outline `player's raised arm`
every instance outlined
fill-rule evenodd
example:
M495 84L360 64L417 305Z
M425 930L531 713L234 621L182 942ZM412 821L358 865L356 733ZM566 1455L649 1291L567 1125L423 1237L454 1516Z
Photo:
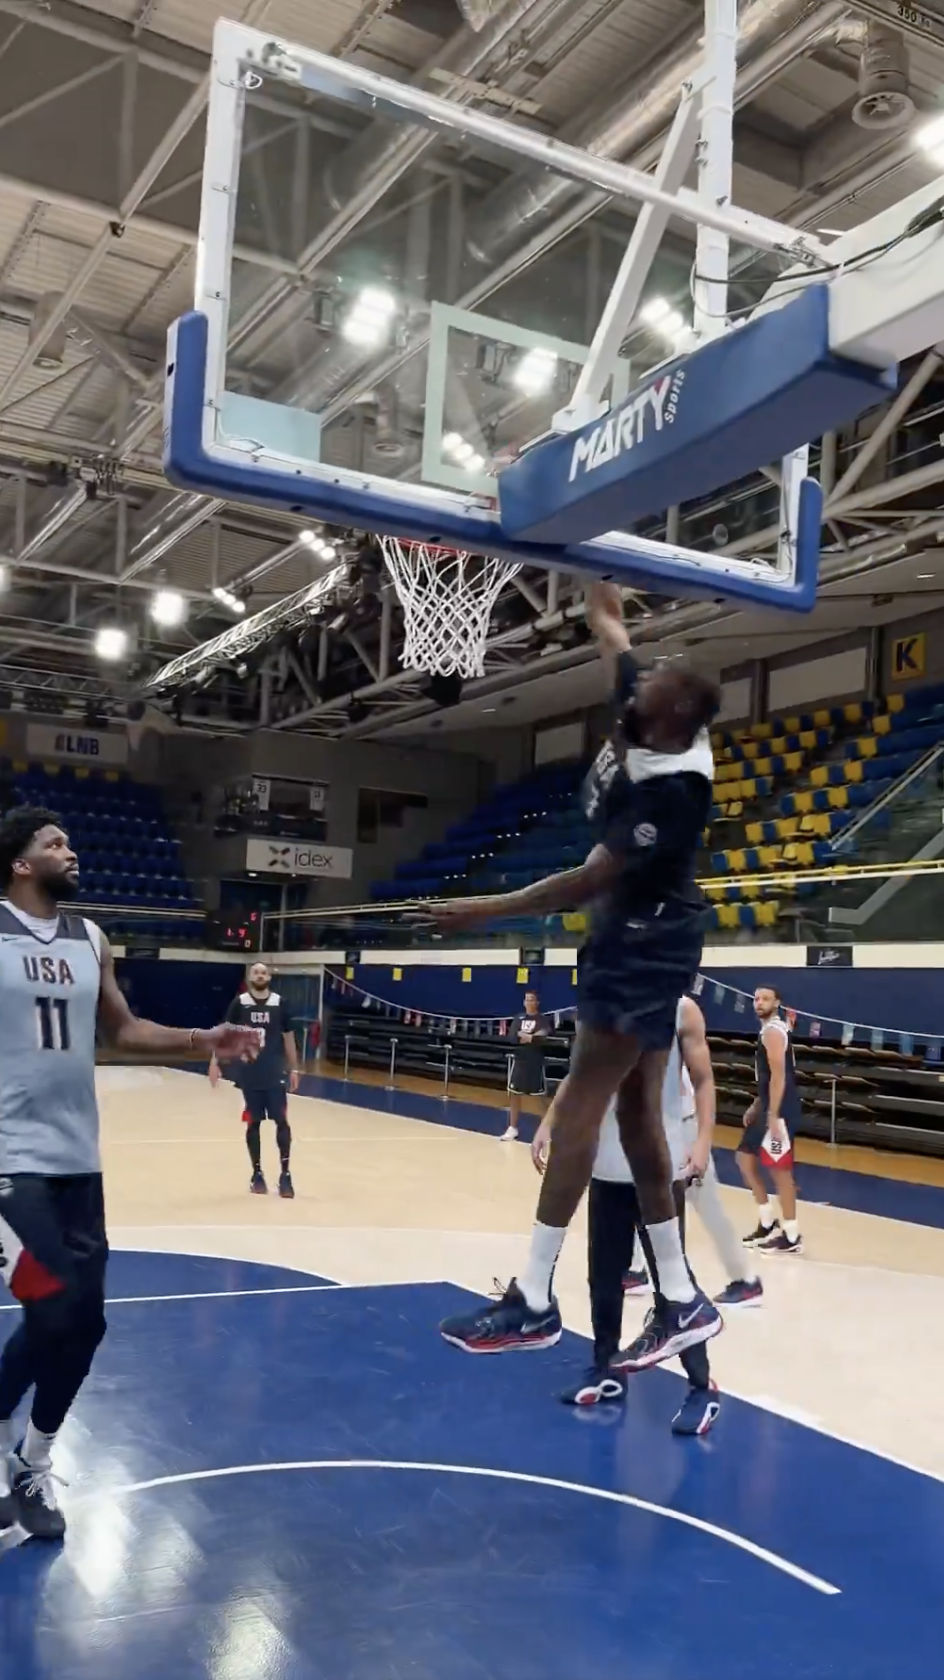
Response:
M99 998L99 1020L111 1044L121 1050L145 1054L150 1053L172 1057L205 1056L224 1061L253 1056L258 1048L258 1034L251 1028L225 1023L209 1029L170 1027L135 1017L117 983L113 954L106 938L101 936L101 984Z

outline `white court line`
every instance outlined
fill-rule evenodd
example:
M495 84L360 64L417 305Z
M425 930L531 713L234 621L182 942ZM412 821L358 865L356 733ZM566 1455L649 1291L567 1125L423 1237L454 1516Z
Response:
M107 1298L104 1304L108 1306L203 1300L232 1299L260 1296L292 1295L325 1292L333 1293L369 1289L425 1286L411 1281L393 1281L352 1284L329 1283L319 1285L297 1286L278 1286L249 1289L180 1293L127 1297ZM20 1310L20 1302L0 1303L0 1311L5 1312ZM269 1264L265 1262L238 1262L245 1264ZM172 1252L144 1250L139 1252L155 1253ZM434 1286L441 1280L432 1280Z
M345 1136L315 1137L293 1137L293 1148L300 1146L317 1147L323 1144L342 1145L364 1145L374 1148L392 1143L421 1144L426 1147L431 1143L447 1144L466 1135L460 1131L432 1139L413 1135L396 1137L349 1137ZM139 1137L135 1135L117 1138L109 1138L106 1131L103 1137L109 1149L123 1145L136 1148L143 1146L184 1146L191 1147L208 1145L233 1147L234 1139L217 1137L195 1138L192 1134L187 1137Z
M830 1596L840 1596L840 1588L743 1536L685 1512L659 1505L629 1494L521 1471L419 1461L392 1461L355 1459L285 1462L236 1466L164 1476L109 1490L108 1499L164 1488L237 1476L300 1471L350 1469L390 1470L466 1476L478 1476L580 1494L666 1518L722 1541L750 1555L822 1594ZM94 1502L105 1497L101 1493L88 1495L76 1503Z

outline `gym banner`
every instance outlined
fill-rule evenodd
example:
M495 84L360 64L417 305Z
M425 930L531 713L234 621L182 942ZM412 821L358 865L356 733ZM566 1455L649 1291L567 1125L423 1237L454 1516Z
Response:
M91 731L77 727L68 728L57 724L28 723L26 730L26 753L30 758L56 759L108 768L116 768L128 765L129 745L126 733Z
M252 837L247 840L246 868L249 873L267 873L280 875L340 879L351 879L353 871L353 853L351 848L331 846L313 842L258 838Z

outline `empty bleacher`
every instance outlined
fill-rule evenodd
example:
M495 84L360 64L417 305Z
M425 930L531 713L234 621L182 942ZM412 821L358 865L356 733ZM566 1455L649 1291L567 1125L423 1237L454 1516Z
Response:
M849 824L944 736L944 684L875 702L857 702L766 722L738 732L715 732L715 805L701 873L713 883L708 889L716 928L733 931L771 929L792 901L816 896L816 884L794 884L781 877L836 863L836 844ZM586 764L547 766L503 788L414 860L400 865L393 880L375 884L374 900L390 901L512 890L584 860L593 842L577 798ZM769 875L769 881L726 884L723 876ZM579 934L583 922L579 915L564 918L563 930ZM880 833L887 817L872 825L872 841ZM844 862L855 856L855 845L843 850Z
M202 927L194 892L182 865L178 840L171 834L157 789L133 781L125 772L88 770L83 767L5 760L0 765L4 809L21 803L47 807L60 817L80 860L82 903L111 937L120 938L143 933L154 939L188 943L202 940Z

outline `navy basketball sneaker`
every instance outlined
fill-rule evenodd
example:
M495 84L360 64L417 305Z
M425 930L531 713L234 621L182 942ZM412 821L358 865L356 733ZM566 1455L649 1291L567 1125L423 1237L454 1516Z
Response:
M681 1407L672 1422L672 1432L678 1435L698 1436L708 1433L720 1412L720 1403L715 1382L711 1382L707 1389L691 1386Z
M582 1407L607 1403L622 1403L627 1398L628 1381L622 1374L605 1367L589 1366L579 1380L563 1391L558 1398L565 1404Z
M713 1303L700 1290L691 1302L685 1303L658 1300L647 1316L641 1333L629 1346L616 1354L610 1363L613 1370L631 1372L647 1369L676 1356L691 1347L710 1340L723 1329L723 1318Z
M554 1345L561 1339L562 1321L556 1299L552 1298L548 1308L537 1311L531 1310L513 1278L501 1299L479 1306L469 1313L445 1319L440 1323L440 1333L447 1342L471 1353L488 1354L546 1348Z
M721 1293L714 1297L715 1304L720 1307L749 1308L761 1306L763 1301L763 1285L759 1279L750 1280L741 1279L729 1283Z

